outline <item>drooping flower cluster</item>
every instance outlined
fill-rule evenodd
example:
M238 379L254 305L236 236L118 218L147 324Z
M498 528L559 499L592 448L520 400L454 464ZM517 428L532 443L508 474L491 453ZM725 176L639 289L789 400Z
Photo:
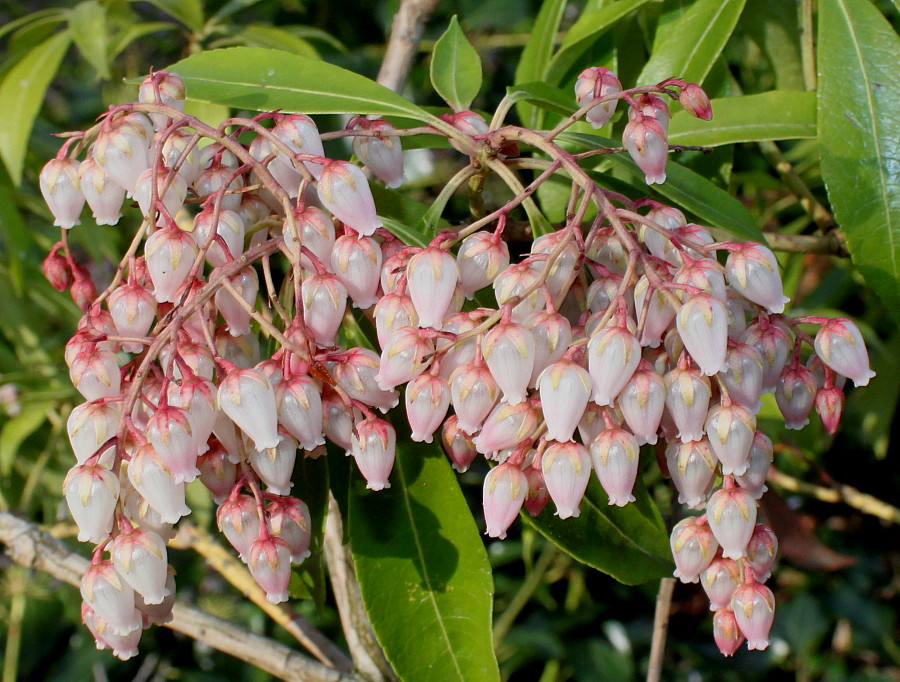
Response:
M65 353L73 383L86 402L72 411L67 427L77 461L63 487L81 539L98 545L82 588L84 619L99 644L126 658L135 652L142 626L168 619L175 588L164 545L178 519L188 514L184 485L198 477L215 498L218 526L273 602L285 601L291 566L309 554L310 518L305 503L290 495L295 458L320 456L326 439L351 455L370 490L389 488L397 435L385 414L403 402L414 442L439 439L457 471L465 471L479 454L496 463L484 479L484 513L488 535L502 538L521 508L537 516L551 500L559 518L576 517L593 471L614 506L630 504L642 445L665 441L665 462L682 504L707 513L681 521L671 535L678 578L704 584L715 611L716 640L730 655L746 636L750 648L764 648L775 603L764 583L775 557L776 538L755 519L772 456L772 442L756 428L761 395L773 392L789 428L802 428L814 408L830 433L837 428L843 404L843 376L863 386L872 375L860 333L849 319L787 318L777 260L765 245L714 241L709 231L657 201L609 197L593 183L578 188L573 216L560 230L535 238L530 251L514 263L503 234L518 197L477 223L437 235L427 246L409 245L383 228L363 169L326 156L313 120L300 114L261 115L230 136L177 113L185 90L177 75L157 71L141 87L141 103L114 107L94 130L72 137L41 174L42 189L60 228L75 226L86 200L98 224L117 224L126 195L141 206L143 238L101 296L61 241L48 257L43 270L57 289L69 289L86 312ZM595 127L608 123L620 98L629 105L624 143L651 182L664 181L668 108L651 89L624 92L613 74L591 68L577 81L576 100ZM393 188L404 181L399 139L387 122L356 118L339 134L353 136L355 152L374 176ZM456 147L490 146L495 159L518 153L513 127L492 131L476 113L462 111L447 118ZM339 345L341 320L354 307L373 320L380 350ZM699 87L671 79L656 89L678 85L683 107L708 119L709 103ZM262 357L260 333L276 341L275 353ZM599 209L593 222L584 219L589 201ZM814 340L803 331L803 324L820 325ZM213 144L194 146L201 135Z

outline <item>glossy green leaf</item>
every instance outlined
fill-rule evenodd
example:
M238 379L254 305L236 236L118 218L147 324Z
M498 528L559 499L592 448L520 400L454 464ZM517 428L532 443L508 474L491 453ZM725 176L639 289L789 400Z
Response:
M47 421L47 412L53 403L32 403L24 405L20 414L6 422L0 432L0 475L6 476L10 473L12 465L18 453L18 449L25 440L39 429Z
M71 42L71 34L67 31L63 31L35 47L9 71L0 86L0 108L4 113L4 122L0 129L0 154L15 185L21 182L25 153L35 118L40 110L46 90L57 71L60 63Z
M447 29L435 44L432 56L430 71L431 83L435 90L451 107L455 111L467 110L478 93L482 84L482 67L479 55L469 42L460 27L457 18L453 16Z
M109 64L107 50L107 28L105 8L96 0L85 0L74 7L69 16L69 28L71 32L73 41L85 59L97 72L101 78L106 79L110 78Z
M842 230L854 261L868 282L895 316L900 319L900 158L900 82L897 77L897 59L900 52L900 39L882 14L868 0L832 0L820 5L818 43L819 77L819 144L822 172L836 219Z
M766 140L777 140L816 137L816 95L811 91L776 91L765 93L712 100L713 116L712 121L703 121L682 110L675 113L670 122L669 131L669 144L715 146Z
M746 0L698 0L676 20L661 28L653 52L637 80L638 85L654 84L670 77L675 77L701 84L733 32Z
M552 59L546 71L546 80L553 85L558 85L565 74L603 35L614 24L648 2L650 0L619 0L598 9L584 12L568 31L559 49Z
M620 582L633 585L670 575L672 569L668 533L639 476L634 492L637 501L624 507L610 506L606 494L594 476L581 503L580 517L561 520L553 514L554 506L552 501L537 518L533 518L523 512L521 516L542 534L581 562L613 577Z
M514 78L515 84L543 80L551 57L555 40L566 5L566 0L544 0L517 66ZM541 114L533 107L520 104L517 109L520 118L526 126L535 128L540 126Z
M389 661L401 680L484 681L500 680L492 645L491 624L493 582L488 558L471 514L447 459L437 446L414 443L402 435L399 439L390 489L374 492L365 490L360 476L354 471L349 504L349 537L363 599L375 633Z
M144 0L181 22L190 29L195 32L203 30L204 20L203 7L202 0Z
M193 55L169 67L183 76L189 98L245 109L264 110L280 109L285 111L311 114L342 113L400 115L431 123L437 119L401 96L362 76L328 63L272 49L244 47L208 51Z
M233 29L226 37L216 42L213 47L241 45L275 49L313 59L319 59L319 55L316 49L306 40L297 36L292 33L281 28L262 24L252 24L244 28L228 27Z
M569 96L566 92L540 81L535 81L507 87L506 97L515 103L526 102L533 104L545 110L565 115L571 115L577 109L574 95Z
M651 189L694 215L704 223L717 227L745 240L764 241L762 233L749 211L736 199L701 176L669 159L666 170L668 179L661 185L653 185ZM578 152L603 147L615 147L618 143L598 136L570 133L564 133L557 139L575 147ZM627 154L609 154L604 157L617 167L642 180L644 175Z

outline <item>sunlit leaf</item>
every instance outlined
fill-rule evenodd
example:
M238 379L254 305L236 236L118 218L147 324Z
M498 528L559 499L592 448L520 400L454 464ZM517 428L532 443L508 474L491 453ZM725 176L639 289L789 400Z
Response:
M542 5L517 66L514 79L515 84L543 80L551 57L555 40L566 5L566 0L547 0ZM533 107L520 104L517 108L519 116L525 125L532 127L539 127L542 114Z
M202 0L144 0L167 14L178 20L193 31L198 32L203 29L204 19Z
M106 79L110 78L109 64L107 50L107 28L105 8L96 0L85 0L74 7L69 16L69 28L71 32L73 41L85 59L97 72L101 78Z
M482 69L480 57L461 30L457 18L453 16L447 29L435 44L432 56L430 72L432 85L437 93L456 111L467 110L480 90L482 82Z

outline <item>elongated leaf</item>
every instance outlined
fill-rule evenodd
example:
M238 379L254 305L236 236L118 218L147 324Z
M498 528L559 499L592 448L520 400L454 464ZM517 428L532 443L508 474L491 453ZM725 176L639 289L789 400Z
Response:
M402 435L398 440L397 454L389 490L374 492L364 490L362 481L354 473L349 500L349 537L365 606L384 653L401 680L475 680L486 682L500 679L491 639L491 612L493 583L487 556L470 512L447 459L435 445L414 444Z
M661 185L652 185L653 190L696 216L706 224L720 228L743 239L761 242L764 238L760 229L746 208L736 199L701 176L669 159L666 170L668 179ZM557 139L575 147L577 151L618 146L616 142L599 136L564 133ZM604 157L618 167L641 179L645 176L627 154L612 154Z
M193 31L197 32L203 29L204 20L202 0L145 0L159 9L180 21Z
M545 0L537 16L535 23L517 66L514 78L515 84L543 80L552 54L554 43L566 5L566 0ZM520 104L517 109L520 118L525 125L533 128L540 127L541 113L532 107Z
M522 517L546 537L583 563L610 575L622 583L633 585L669 575L672 571L668 535L659 515L639 477L634 492L637 502L622 507L608 506L608 497L593 476L581 505L580 517L561 520L553 514L552 503L535 519L523 512Z
M101 78L106 79L110 78L109 64L107 52L107 37L106 14L105 8L96 0L85 0L77 5L71 12L69 18L69 27L75 44L88 63L96 70Z
M55 20L61 23L65 18L65 10L54 8L47 8L49 9L40 10L28 14L15 20L6 23L0 27L0 39L10 33L14 32L31 23L48 20Z
M581 56L599 40L608 29L621 19L648 2L650 0L621 0L597 9L584 12L568 31L559 49L552 59L546 70L546 79L549 84L558 85L566 72L578 61Z
M456 111L467 110L478 93L482 84L482 68L479 55L466 38L459 25L457 18L453 16L447 29L435 44L431 61L430 74L432 85L437 93Z
M876 7L865 0L832 0L819 6L819 136L822 173L837 220L842 229L854 262L894 315L900 320L900 141L900 82L897 78L897 56L900 52L900 39Z
M158 32L177 29L178 25L172 22L144 22L146 23L131 24L116 36L116 38L110 50L109 60L114 59L133 42L147 35Z
M570 96L560 89L547 84L541 81L536 81L508 87L506 97L516 103L527 102L535 105L545 110L565 115L571 114L577 109L574 95Z
M20 414L7 422L0 431L0 475L8 476L20 446L28 437L34 433L47 421L47 410L51 407L51 403L33 403L25 406Z
M241 45L256 47L270 48L314 59L319 59L318 52L308 41L278 27L261 24L251 24L245 28L229 27L231 30L227 36L215 43L213 47Z
M712 121L703 121L682 110L675 113L670 122L669 144L713 146L765 140L777 140L816 137L816 96L814 92L798 91L772 91L765 93L712 100L713 116Z
M189 57L171 66L172 70L182 75L189 98L245 109L266 110L279 109L310 114L343 113L398 115L432 123L437 119L397 94L360 75L324 62L265 48L237 47L208 51Z
M697 0L679 19L660 29L665 32L658 36L651 56L637 80L638 85L654 84L670 77L677 77L701 84L730 37L747 0Z
M4 121L0 129L0 154L16 187L21 182L25 153L34 121L40 109L46 90L55 74L71 42L71 34L67 31L63 31L35 47L7 74L0 86L0 108L4 113Z

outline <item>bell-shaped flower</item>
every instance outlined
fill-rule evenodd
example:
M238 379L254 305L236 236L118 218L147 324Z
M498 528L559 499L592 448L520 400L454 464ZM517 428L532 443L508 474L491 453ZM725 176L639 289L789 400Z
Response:
M218 401L220 409L245 433L254 441L254 446L258 449L266 449L276 447L281 439L277 427L277 412L273 388L264 374L256 369L234 369L220 383L218 393Z
M298 252L301 245L307 249L326 267L330 266L332 250L336 240L334 224L330 216L319 208L309 205L295 209L293 221L284 221L283 235L286 247L293 253ZM315 270L311 260L306 254L300 254L300 261L302 266L311 270Z
M544 283L555 305L561 304L578 274L578 267L581 256L579 249L571 238L571 230L559 230L540 236L533 241L530 254L549 256L556 252L555 260L547 267L547 261L538 258L525 260L530 263L530 268L540 274L546 270Z
M637 311L647 310L640 338L640 345L644 347L656 348L661 344L663 336L673 321L676 313L675 309L661 289L655 288L651 290L649 282L646 276L642 276L635 285L634 292L635 307Z
M786 365L792 345L792 341L785 330L781 326L767 322L759 322L749 326L740 340L745 344L754 347L760 355L763 365L763 378L762 387L763 393L772 393L776 390L778 378Z
M603 67L592 67L582 71L575 83L575 96L580 109L596 100L603 99L621 91L621 84L617 77L610 70ZM585 117L594 129L602 128L610 121L616 109L619 98L614 98L599 103L588 111Z
M116 435L121 415L121 408L120 403L101 401L83 403L73 409L67 421L67 430L72 449L79 464L83 464L87 459L96 453L101 446Z
M665 131L658 121L646 116L641 115L631 120L626 126L623 135L623 144L634 161L645 175L646 184L661 184L665 182L666 176L665 168L668 154L667 135Z
M175 523L183 516L189 515L191 511L185 502L185 483L175 483L174 476L157 457L151 444L148 443L137 448L128 466L128 477L130 482L154 511L158 513L164 523Z
M714 640L720 652L726 657L731 657L739 648L746 639L738 626L734 613L730 608L725 608L716 612L713 619L713 630Z
M722 465L722 474L727 475L740 475L745 473L748 467L748 459L756 428L756 417L745 407L735 403L714 406L709 411L705 425L706 434L714 453Z
M718 298L701 291L688 299L681 307L676 315L677 330L688 352L706 376L712 376L727 369L725 362L727 347L728 312L724 302Z
M345 235L336 240L331 256L332 271L340 278L353 302L354 308L367 309L377 301L376 291L378 287L382 262L382 251L377 241L370 237L357 237Z
M844 404L844 394L842 390L836 386L820 388L817 392L814 401L816 411L820 418L827 433L834 436L839 426Z
M132 528L120 533L113 541L110 547L111 558L119 575L140 595L146 604L160 604L170 593L166 586L168 575L167 553L165 541L154 532L138 528Z
M212 434L215 423L217 408L217 388L210 380L198 375L191 375L182 378L180 382L170 382L168 389L168 405L181 408L189 414L193 427L193 435L200 455L207 450L207 442Z
M496 403L500 395L500 390L489 369L482 363L477 361L459 366L450 377L450 395L454 410L458 418L458 428L467 434L475 434L481 429L485 419Z
M125 635L141 628L141 617L135 606L133 589L120 575L111 561L99 560L92 563L82 576L80 592L85 602L95 613L98 617L103 619L113 633Z
M678 502L691 508L698 509L704 506L717 469L718 463L708 441L704 438L698 441L678 442L670 443L666 449L666 459L669 473L678 491Z
M312 450L317 446L325 443L323 428L323 412L321 388L317 381L306 375L297 375L280 382L276 388L276 403L278 407L279 422L299 443L299 447L305 450Z
M675 525L670 536L670 545L676 568L673 575L684 583L695 583L699 581L700 575L709 565L714 558L719 547L717 540L711 531L705 515L697 517L687 517Z
M133 282L126 282L112 291L107 299L108 308L120 336L136 338L144 337L148 332L155 318L157 309L157 302L151 293L145 288ZM144 344L136 342L126 342L122 344L124 351L131 353L140 353L144 348Z
M678 437L684 442L702 439L704 432L704 426L711 396L711 386L708 378L697 369L676 367L664 376L666 387L666 407L678 431Z
M363 237L371 235L383 224L377 216L375 204L364 172L356 165L343 161L330 161L325 167L318 179L317 186L318 197L326 209L342 222Z
M639 444L655 444L666 401L667 392L664 380L648 363L643 362L634 373L617 396L616 402L627 424L638 440Z
M298 447L297 441L292 436L284 436L276 447L263 450L251 448L249 454L249 461L254 471L265 485L269 492L278 495L288 495L293 485L292 478Z
M758 582L749 582L743 584L735 590L732 598L731 605L737 624L743 634L747 639L747 649L752 650L765 650L769 644L769 633L774 619L775 603L774 596L770 589Z
M200 171L200 151L196 145L196 140L192 139L193 135L184 129L172 130L167 136L164 132L158 132L154 135L153 142L154 146L162 144L161 156L162 164L174 170L180 175L189 186L193 184Z
M141 615L144 624L166 625L172 622L175 602L176 583L174 577L174 570L171 566L167 566L165 587L166 595L159 604L150 604L146 602L140 593L135 592L135 604Z
M743 489L737 487L732 489L723 488L713 493L708 502L707 511L710 527L722 549L724 558L740 559L745 556L746 548L756 524L757 512L757 502Z
M432 442L434 434L445 418L451 399L450 388L447 381L440 376L429 372L418 376L411 380L407 386L405 394L405 402L407 418L412 431L411 438L414 442Z
M796 430L801 429L809 423L809 414L814 403L817 387L812 373L806 366L799 364L792 364L783 371L777 383L775 394L777 404L785 420L785 428Z
M301 296L303 303L303 313L304 325L312 335L317 344L321 346L329 346L333 344L335 335L343 319L347 304L348 291L344 284L337 276L327 273L305 276L301 285Z
M499 322L484 338L482 349L485 360L502 393L504 401L512 405L522 402L526 399L529 381L533 371L536 354L535 341L530 331L524 326L514 322Z
M135 186L134 197L138 202L142 215L148 220L157 215L156 225L165 225L167 221L163 214L167 215L169 219L173 219L181 209L187 195L187 184L181 175L173 173L163 166L157 169L149 168L140 175ZM150 206L154 191L152 186L156 184L156 192L157 201L161 203L164 210L157 213L160 204Z
M710 601L710 610L717 611L728 607L735 589L742 583L742 572L740 564L735 560L717 556L700 575L700 582Z
M637 368L641 358L640 344L634 334L625 327L612 326L596 331L587 344L588 368L593 384L593 401L600 406L611 406L616 398L631 378Z
M125 198L125 190L118 184L111 179L90 154L80 165L78 169L79 187L91 210L95 221L97 225L116 225L121 217L121 208Z
M97 343L75 356L70 366L69 374L75 388L88 400L98 400L104 398L110 398L120 395L121 385L121 372L114 353Z
M112 471L98 464L77 464L68 473L64 481L63 489L69 509L78 528L78 541L98 544L107 538L112 529L114 511L119 498L120 488L118 478Z
M535 357L534 366L530 379L529 386L535 386L538 378L546 367L562 358L572 341L571 324L564 316L555 311L542 310L527 318L524 324L531 332L535 345Z
M727 302L727 292L724 275L718 262L712 258L690 259L682 265L673 277L673 282L680 285L685 285L694 287L717 298L723 302Z
M469 299L473 298L475 292L491 284L496 278L498 274L509 266L510 260L509 247L499 234L483 231L478 231L465 238L460 245L457 256L457 261L460 274L460 284L464 294Z
M254 498L248 495L236 495L223 502L217 510L217 524L220 530L232 546L238 553L242 561L246 562L248 557L251 545L259 536L261 527L258 507Z
M238 300L232 292L223 287L216 292L215 299L216 308L225 320L228 332L233 336L242 336L251 332L250 313ZM255 307L259 286L258 276L253 268L247 267L230 277L229 281L245 303L251 307Z
M418 314L410 297L406 292L394 291L381 297L375 305L373 313L377 336L380 347L385 347L391 335L401 327L418 326Z
M199 250L210 243L206 253L206 261L215 268L224 265L231 260L239 258L244 250L244 246L246 227L243 219L235 210L221 209L216 215L215 206L209 205L198 213L194 218L191 236Z
M237 465L229 459L227 451L218 440L214 440L211 447L198 458L197 466L200 471L199 478L203 484L211 493L215 503L220 504L228 497L237 480Z
M152 73L143 80L138 90L138 101L142 103L159 104L165 105L180 111L184 111L185 99L185 84L178 74L167 71L157 71ZM157 130L162 130L171 123L171 118L161 113L149 113L150 118Z
M763 307L769 312L774 314L783 313L785 304L791 300L784 295L778 263L773 252L768 247L752 242L735 245L734 249L729 251L726 266L729 284L747 299Z
M307 505L302 501L294 497L277 497L270 501L266 508L266 514L269 527L273 535L283 540L287 545L291 555L291 563L299 564L310 555L309 546L311 538L311 518Z
M411 257L406 270L409 294L412 300L419 318L418 325L424 328L441 329L459 280L459 269L455 259L447 250L435 247L429 247Z
M418 327L402 327L392 334L380 357L379 371L375 378L379 388L385 391L391 391L400 385L404 384L425 370L427 359L434 354L434 345L432 340L422 333Z
M758 523L754 529L753 534L747 546L746 558L756 577L759 582L766 582L770 576L778 551L778 541L773 531L767 526Z
M399 403L399 393L395 390L385 390L379 387L377 377L380 366L380 358L374 351L364 348L350 348L343 355L343 359L339 362L328 362L326 366L340 387L347 393L350 398L358 400L385 413Z
M251 543L247 559L247 564L251 574L256 582L266 593L267 601L274 604L282 603L288 600L288 585L291 575L291 552L285 541L277 537L270 536L258 538Z
M239 211L241 203L241 196L245 183L242 175L235 174L234 170L221 163L215 163L200 171L195 179L193 186L198 197L212 205L218 203L223 210Z
M729 348L726 357L726 370L718 376L725 387L731 400L746 407L751 413L756 414L760 408L764 374L763 362L759 352L753 347L739 342Z
M192 238L185 232L176 228L166 228L155 231L146 242L144 252L148 273L154 286L154 296L158 302L176 302L177 292L186 282L198 252L197 247Z
M773 459L773 444L770 438L760 431L756 431L753 440L749 453L747 470L742 474L735 477L736 482L756 500L760 499L767 488L765 484Z
M115 657L122 661L129 660L138 654L138 646L142 633L142 629L138 628L124 635L119 634L113 630L105 620L99 616L84 600L81 606L82 621L88 629L94 638L97 650L110 649Z
M199 452L199 446L195 436L193 420L187 411L173 406L167 406L157 410L149 419L146 428L146 435L153 447L157 457L172 474L176 483L193 481L199 473L196 463Z
M652 120L658 123L662 130L667 133L669 121L671 117L671 113L667 102L661 95L654 93L640 93L633 96L636 106L632 105L628 110L628 117L631 122L642 118Z
M546 296L540 287L534 288L541 276L540 272L534 268L527 262L507 266L492 282L496 300L500 306L519 299L523 296L528 289L534 289L514 306L511 318L513 322L522 323L531 316L542 309L546 303Z
M276 118L276 123L272 130L273 134L284 143L296 154L305 154L319 156L324 156L323 144L317 128L314 122L310 117L303 114L292 114L284 115L278 114ZM315 179L319 179L323 171L322 165L309 161L303 161L302 163Z
M110 180L119 185L125 191L127 198L132 196L139 177L150 166L149 139L143 131L133 125L119 123L106 130L101 130L94 145L92 153L95 160Z
M590 374L574 361L563 359L548 366L542 373L537 381L544 418L547 428L547 439L561 442L572 441L574 432L583 415L591 394L591 381Z
M609 505L623 506L635 500L633 489L637 476L639 461L639 445L635 436L624 429L613 426L602 430L590 443L590 454L594 470L608 498Z
M483 506L486 529L485 533L489 536L505 540L507 530L515 519L525 500L529 486L525 475L517 464L505 463L493 468L485 477L483 487Z
M537 517L543 510L551 499L544 480L542 471L531 466L525 468L524 472L528 483L528 490L524 502L524 507L531 517Z
M441 445L451 462L451 466L459 473L465 473L478 454L470 435L461 429L458 422L457 415L450 415L445 420L441 429Z
M538 419L535 409L528 400L512 405L501 401L488 415L480 432L473 440L476 450L480 453L490 457L499 451L514 447L529 438L534 432L538 424Z
M85 197L81 189L79 177L79 168L80 164L77 160L69 158L56 158L49 161L43 168L40 174L39 181L40 189L43 197L54 218L54 225L65 229L69 229L76 225L80 224L80 215L85 203Z
M824 363L836 372L853 380L855 386L865 386L875 374L870 368L867 350L858 327L851 320L844 318L835 318L823 324L815 338L815 350Z
M580 516L580 505L590 478L591 468L591 461L585 446L573 441L561 443L556 441L550 443L544 451L541 460L542 472L547 491L557 507L556 515L561 519Z
M382 120L369 120L357 118L355 122L354 129L360 128L376 134L370 135L356 135L352 137L352 144L354 152L363 164L380 180L389 188L396 188L402 185L406 179L403 170L403 157L401 144L398 136L389 134L396 129L389 122Z
M372 490L380 490L391 487L388 479L394 464L396 445L396 433L390 423L381 419L373 418L368 418L356 423L356 433L352 436L351 447L349 454L353 456L360 471L367 481L366 488Z

